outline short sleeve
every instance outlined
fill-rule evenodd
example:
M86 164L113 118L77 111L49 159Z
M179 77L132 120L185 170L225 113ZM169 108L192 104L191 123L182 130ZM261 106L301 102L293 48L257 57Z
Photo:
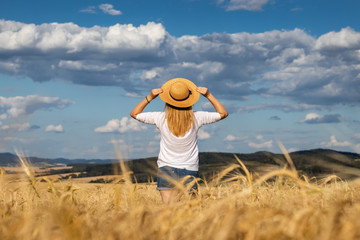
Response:
M216 112L212 112L198 111L199 112L195 112L195 116L200 126L207 124L213 123L218 121L221 120L221 116L220 114Z
M144 123L149 124L156 125L156 124L158 120L160 116L161 118L162 112L144 112L146 113L141 113L136 116L136 120L137 120Z

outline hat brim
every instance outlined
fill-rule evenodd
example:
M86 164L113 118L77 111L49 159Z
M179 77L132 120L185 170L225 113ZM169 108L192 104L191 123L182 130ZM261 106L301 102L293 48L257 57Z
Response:
M175 78L166 82L161 88L163 91L160 95L159 93L160 98L165 102L173 106L181 108L185 108L189 107L193 105L199 100L200 94L197 90L197 86L191 81L187 79L181 78ZM191 92L190 96L185 100L181 101L174 100L170 95L169 91L172 84L179 81L186 84L188 88Z

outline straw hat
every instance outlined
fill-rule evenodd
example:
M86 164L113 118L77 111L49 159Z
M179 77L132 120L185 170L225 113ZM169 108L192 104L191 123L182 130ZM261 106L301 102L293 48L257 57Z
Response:
M168 81L160 88L164 91L160 94L159 93L160 98L165 102L173 106L181 108L186 108L191 106L195 104L198 100L200 96L200 93L196 91L197 86L192 82L189 80L182 78L176 78Z

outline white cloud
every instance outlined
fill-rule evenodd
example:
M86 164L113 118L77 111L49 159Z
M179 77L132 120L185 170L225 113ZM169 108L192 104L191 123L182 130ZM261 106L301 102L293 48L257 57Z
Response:
M80 10L80 12L92 14L96 14L97 12L97 10L101 10L103 13L113 15L120 15L123 13L119 10L116 10L112 4L110 4L104 3L106 4L101 4L98 6L88 6L87 8L83 9Z
M117 10L115 10L112 4L102 4L100 5L99 6L99 7L104 13L112 15L121 15L122 13L121 11Z
M114 146L123 144L126 142L122 139L113 139L108 142L114 145Z
M302 120L302 122L311 120L316 119L322 118L320 117L322 116L316 113L310 113L306 115L304 120Z
M142 98L145 96L138 94L140 93L129 92L125 94L126 97L135 98Z
M40 139L36 138L37 139L33 138L27 138L11 137L5 137L1 139L2 141L9 142L18 142L24 144L26 144L38 141ZM0 143L1 145L1 140Z
M329 142L322 142L321 145L328 147L342 147L353 146L351 145L353 144L348 141L338 142L335 136L331 136Z
M100 51L108 51L122 49L150 49L158 46L163 40L165 36L165 31L163 26L152 22L136 27L130 24L126 25L117 24L109 27L103 27L95 26L91 28L84 28L72 23L52 23L39 25L27 24L11 21L0 20L0 50L19 50L25 48L32 48L36 51L46 54L56 55L58 57L66 53L73 53L85 50ZM57 52L60 50L65 50L65 52Z
M218 0L218 4L219 4L224 7L229 11L238 10L258 11L259 11L263 9L263 7L267 4L269 0Z
M211 137L210 133L206 132L204 129L200 128L198 132L198 136L199 140L209 139Z
M128 93L140 93L144 89L150 89L156 86L160 86L167 80L180 75L193 80L199 85L206 85L219 98L235 100L246 100L249 96L258 95L265 97L283 97L285 104L267 103L254 106L244 106L235 111L256 111L266 109L277 109L283 111L293 111L316 110L339 104L359 105L358 96L360 89L360 33L350 28L345 28L337 32L331 32L316 38L299 29L284 31L275 30L261 33L214 33L201 36L185 36L175 37L166 32L163 24L151 22L136 27L130 24L118 24L107 27L81 27L73 23L51 23L39 25L0 20L0 54L4 53L10 57L0 59L0 73L28 77L36 81L45 81L60 79L86 85L115 85L123 87ZM248 6L253 5L260 9L269 1L219 1L225 6ZM287 103L287 100L294 100L298 105Z
M258 140L264 140L264 137L261 135L257 135L256 138Z
M316 124L325 123L338 123L342 121L343 119L343 117L339 114L331 114L322 116L316 113L310 113L305 116L305 119L301 120L300 123Z
M149 153L155 153L159 151L159 142L157 141L150 141L145 148L146 148L146 152Z
M46 132L53 132L60 133L64 132L63 126L60 124L58 125L48 125L45 129Z
M117 132L122 133L132 131L139 131L147 129L147 127L146 126L131 118L125 117L124 116L121 120L117 119L113 119L107 122L108 123L104 126L99 127L94 130L97 133L115 133Z
M281 103L261 102L260 104L254 105L244 104L243 106L239 106L234 104L230 104L224 103L225 108L231 113L247 113L264 110L274 110L286 112L298 112L310 110L321 110L323 106L317 105L301 104ZM203 110L213 110L213 106L209 103L202 103L201 106Z
M271 140L264 142L260 143L256 143L251 141L248 142L248 146L254 148L259 149L264 148L268 148L268 149L273 147L273 140Z
M340 50L358 50L360 47L360 33L356 32L352 29L349 27L347 27L338 32L334 32L334 31L327 33L319 37L315 45L315 49L320 51L325 50L331 51Z
M159 140L161 139L161 135L160 134L156 134L154 137L154 139Z
M155 68L154 68L148 71L144 71L141 76L141 79L152 79L156 77L160 76L161 72L165 69L157 67Z
M230 134L231 135L227 135L224 140L227 141L235 141L236 139L236 137Z
M299 149L295 147L287 149L287 152L290 153L294 152L299 151Z
M86 8L79 11L81 12L93 14L97 13L96 12L96 6L90 6Z
M82 61L72 61L66 60L68 61L60 60L58 67L61 68L69 70L86 71L107 71L120 67L114 64L99 64L101 65L95 64L89 64L88 62Z
M72 104L72 102L68 100L62 100L57 97L46 97L35 95L31 95L25 97L21 96L5 98L0 96L0 111L6 112L0 116L0 119L5 119L10 117L12 118L16 118L34 113L36 111L41 110L62 109Z
M30 129L30 124L28 123L12 123L14 124L3 125L1 128L1 130L10 131L8 130L18 131L16 132L26 131Z
M224 139L224 141L230 141L228 142L237 141L245 141L249 138L247 136L241 137L237 137L231 134L227 135Z

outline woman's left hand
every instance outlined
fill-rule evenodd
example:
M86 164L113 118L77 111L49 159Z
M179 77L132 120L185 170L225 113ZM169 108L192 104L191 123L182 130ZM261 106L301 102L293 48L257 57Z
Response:
M159 94L163 92L164 91L160 88L156 88L158 89L152 89L149 95L149 97L152 98L148 100L150 101L156 98Z

